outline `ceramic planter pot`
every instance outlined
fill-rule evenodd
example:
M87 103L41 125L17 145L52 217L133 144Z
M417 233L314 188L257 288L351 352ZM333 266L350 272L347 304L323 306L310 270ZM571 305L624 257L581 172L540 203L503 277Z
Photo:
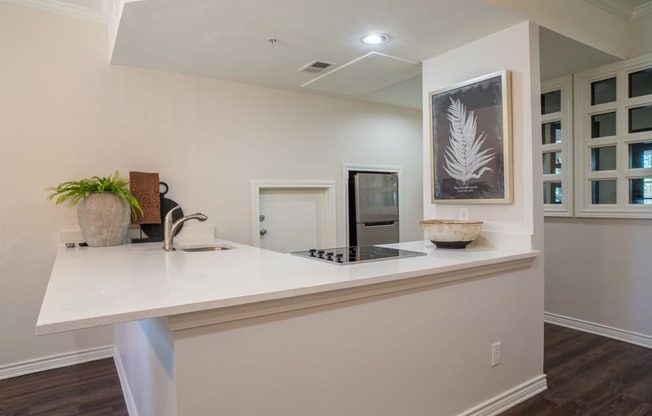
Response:
M95 192L90 194L79 202L78 209L78 222L85 242L90 246L98 247L119 245L125 243L130 220L131 210L127 201L123 197L110 193Z

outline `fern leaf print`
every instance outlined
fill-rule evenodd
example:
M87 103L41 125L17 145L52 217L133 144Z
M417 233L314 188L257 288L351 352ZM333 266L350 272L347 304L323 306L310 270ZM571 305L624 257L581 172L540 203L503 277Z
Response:
M450 134L449 143L444 154L445 164L444 169L448 175L466 185L469 180L478 179L487 171L494 172L486 165L496 158L492 148L481 150L487 135L483 132L476 136L477 124L477 118L473 111L467 112L465 105L458 99L449 98L451 103L448 108L446 117L450 123Z

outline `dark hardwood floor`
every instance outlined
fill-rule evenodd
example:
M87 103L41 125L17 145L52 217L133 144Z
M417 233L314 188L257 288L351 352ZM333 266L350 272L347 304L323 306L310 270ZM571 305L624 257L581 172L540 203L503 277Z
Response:
M652 416L652 350L558 326L545 324L545 359L544 368L548 378L548 390L505 412L500 416L617 416ZM0 416L46 415L50 416L97 415L116 415L127 416L127 412L113 360L106 359L0 381Z
M100 360L13 378L0 381L0 416L67 416L80 415L97 416L101 415L128 416L113 358L108 358Z
M652 416L652 350L626 343L554 325L545 324L545 348L544 371L547 376L548 390L532 398L501 414L501 416L568 416L573 415L590 416L594 415L605 416Z

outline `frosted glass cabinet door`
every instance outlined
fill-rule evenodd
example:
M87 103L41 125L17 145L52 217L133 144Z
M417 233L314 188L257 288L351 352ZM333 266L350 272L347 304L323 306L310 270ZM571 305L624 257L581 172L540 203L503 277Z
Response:
M628 109L628 115L629 133L635 133L648 131L652 131L652 105L648 105L646 106L642 106Z
M639 204L650 205L652 204L652 178L638 178L634 179L629 179L629 203L639 205Z
M634 218L647 219L652 218L652 55L646 55L573 74L575 104L574 112L575 172L576 207L575 215L579 217L614 218ZM550 152L556 150L553 144L543 144L544 151ZM557 118L550 117L542 122L550 122ZM548 180L553 181L558 179L549 175ZM565 165L569 158L564 158Z
M591 116L591 138L599 138L616 135L616 112L608 112L610 113L599 114Z
M542 160L544 216L572 217L574 200L573 171L573 80L571 75L542 82L541 105ZM611 108L599 108L593 114L611 111ZM596 145L604 145L607 143L596 143Z
M561 112L561 90L555 90L541 95L541 105L542 115L553 113Z
M616 196L616 180L595 180L591 182L591 198L592 204L616 204L617 201Z
M607 146L603 147L591 148L591 170L596 171L615 170L617 166L616 159L616 146Z
M542 144L546 144L561 143L562 139L562 125L561 121L555 121L551 122L542 124Z
M544 204L553 204L558 205L562 203L562 182L544 182Z
M560 150L556 152L543 152L543 175L550 174L561 174L562 168L562 154Z
M629 93L630 98L642 96L652 94L652 68L648 68L640 71L633 72L628 75Z
M617 92L616 87L616 78L614 77L608 79L591 83L591 105L595 105L612 102L616 101Z
M635 169L652 168L652 141L648 141L649 142L630 143L628 155L629 155L629 169Z

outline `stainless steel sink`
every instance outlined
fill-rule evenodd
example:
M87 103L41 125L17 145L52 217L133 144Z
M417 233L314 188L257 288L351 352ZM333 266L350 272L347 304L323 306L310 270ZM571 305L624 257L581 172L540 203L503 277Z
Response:
M181 251L190 252L202 252L217 251L230 250L236 248L234 247L223 245L218 245L220 244L216 245L194 246L190 247L180 248Z

